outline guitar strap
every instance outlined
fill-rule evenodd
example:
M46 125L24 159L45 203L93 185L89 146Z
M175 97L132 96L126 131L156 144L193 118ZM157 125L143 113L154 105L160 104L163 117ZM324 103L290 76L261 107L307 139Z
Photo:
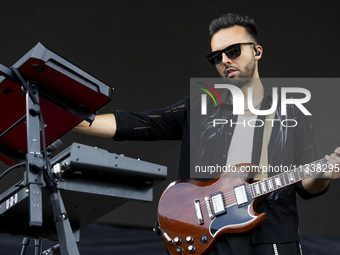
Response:
M268 147L272 130L273 121L265 121L263 134L263 138L261 151L261 155L259 165L260 167L262 166L266 166L268 170ZM268 171L263 172L261 168L260 168L260 172L255 175L254 180L254 181L258 181L263 179L268 178ZM275 111L269 115L266 116L266 120L273 119L275 118Z

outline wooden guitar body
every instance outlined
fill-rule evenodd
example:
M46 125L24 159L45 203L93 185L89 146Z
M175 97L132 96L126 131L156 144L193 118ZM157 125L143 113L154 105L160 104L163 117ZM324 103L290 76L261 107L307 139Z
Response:
M169 185L162 195L158 207L158 217L159 225L166 247L171 254L206 254L211 250L222 235L248 232L254 229L262 223L266 216L264 213L258 215L253 208L256 206L257 199L253 199L247 181L242 178L228 177L228 174L222 174L220 177L208 182L203 182L191 179L179 180Z

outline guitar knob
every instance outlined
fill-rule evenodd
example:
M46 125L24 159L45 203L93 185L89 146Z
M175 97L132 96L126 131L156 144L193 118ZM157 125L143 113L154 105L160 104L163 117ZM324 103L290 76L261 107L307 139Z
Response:
M202 235L200 240L201 240L202 243L207 243L209 239L208 235Z
M196 249L195 250L195 246L191 245L190 246L189 244L188 249L190 253L194 253Z
M187 243L193 243L194 239L192 236L187 236L186 239Z
M178 254L182 254L184 251L183 247L180 247L180 246L176 248L176 250Z
M174 243L178 245L182 242L181 238L177 237L174 238Z

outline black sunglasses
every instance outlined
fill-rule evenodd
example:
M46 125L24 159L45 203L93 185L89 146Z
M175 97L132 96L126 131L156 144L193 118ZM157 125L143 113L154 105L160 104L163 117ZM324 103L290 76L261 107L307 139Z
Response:
M229 46L224 49L216 51L211 52L206 55L206 57L211 64L213 65L217 65L221 63L222 61L222 53L225 53L226 55L229 59L233 59L238 57L241 55L241 51L240 46L243 45L255 45L255 43L251 42L246 42L244 43L240 43L234 44Z

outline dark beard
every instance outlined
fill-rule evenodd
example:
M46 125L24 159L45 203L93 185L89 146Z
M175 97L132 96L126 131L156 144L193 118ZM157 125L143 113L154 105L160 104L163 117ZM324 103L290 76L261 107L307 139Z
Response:
M249 83L250 83L253 77L255 70L255 60L251 62L251 60L245 67L245 71L240 73L240 76L235 78L232 78L224 77L228 82L229 83L236 86L240 88Z

